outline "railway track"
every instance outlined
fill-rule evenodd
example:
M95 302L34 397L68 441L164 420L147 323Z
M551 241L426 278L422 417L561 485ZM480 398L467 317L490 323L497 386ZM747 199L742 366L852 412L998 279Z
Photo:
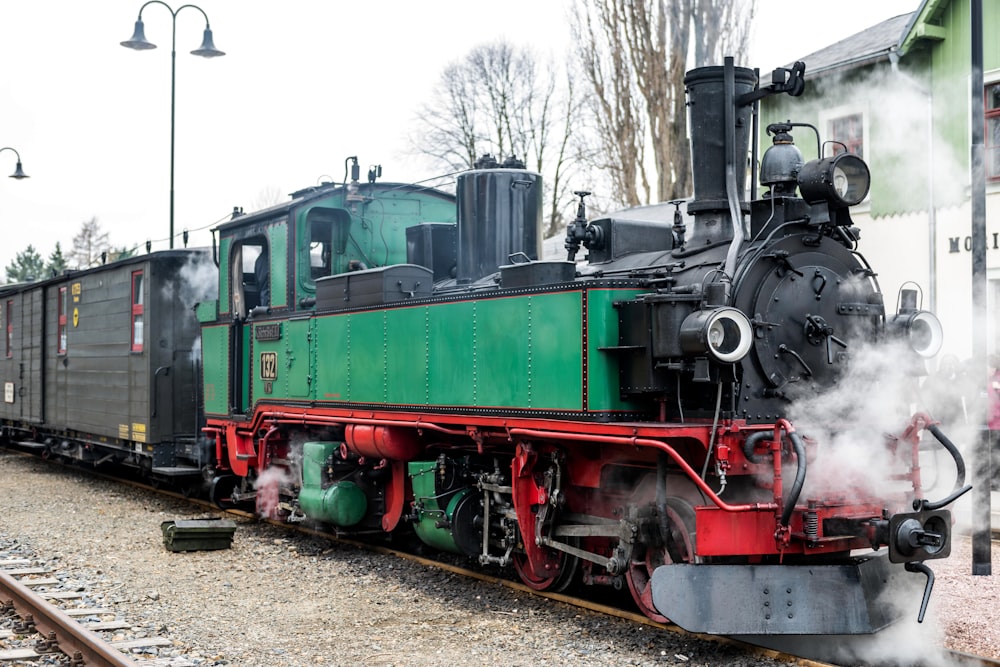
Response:
M600 614L654 627L662 631L686 635L683 630L672 626L652 622L644 616L608 605L564 595L536 592L516 582L503 579L453 565L430 560L403 551L350 540L339 539L327 533L300 526L293 526L279 522L266 522L277 528L327 540L334 540L338 543L399 558L418 563L421 567L431 567L447 571L456 575L500 585L524 594L545 598ZM712 637L690 636L695 639L737 646L748 655L754 655L789 664L816 666L832 664L774 648L761 648L731 639ZM192 503L202 509L209 509L215 512L220 511L214 505L173 492L115 478L109 479L169 497L179 502ZM995 666L1000 665L1000 661L954 652L950 652L948 665ZM233 511L232 515L243 520L251 518L260 521L248 513ZM147 662L143 664L183 665L187 663L177 662ZM79 468L73 467L73 472L82 472ZM116 664L112 663L92 663L85 664Z
M38 565L33 558L0 558L0 639L4 644L17 642L21 647L0 650L0 665L38 664L42 659L74 667L120 667L140 665L147 667L193 667L197 664L181 657L148 657L148 652L159 647L172 646L173 642L166 637L145 637L129 639L114 639L115 633L132 627L131 623L119 617L115 610L101 606L94 606L85 588L79 585L69 585L50 568Z

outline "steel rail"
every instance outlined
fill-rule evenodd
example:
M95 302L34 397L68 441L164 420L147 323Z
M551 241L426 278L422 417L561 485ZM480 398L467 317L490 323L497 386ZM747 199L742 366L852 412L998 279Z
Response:
M13 577L0 570L0 597L13 602L16 611L24 618L30 613L36 630L46 636L54 634L59 646L59 650L72 658L78 653L88 667L134 667L139 664L82 626L73 618L47 602Z

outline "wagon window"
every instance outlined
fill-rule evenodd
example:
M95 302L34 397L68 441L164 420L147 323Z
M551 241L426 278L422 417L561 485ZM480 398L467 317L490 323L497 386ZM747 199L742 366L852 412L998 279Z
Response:
M13 301L9 299L6 303L5 314L6 350L6 358L12 358L13 326L13 322L12 318L13 312Z
M68 320L67 313L68 309L67 288L64 286L59 288L58 293L58 311L57 334L58 338L57 345L57 354L65 354L67 351L67 324Z
M131 351L140 353L143 349L144 309L143 282L143 271L139 270L132 273L131 302Z

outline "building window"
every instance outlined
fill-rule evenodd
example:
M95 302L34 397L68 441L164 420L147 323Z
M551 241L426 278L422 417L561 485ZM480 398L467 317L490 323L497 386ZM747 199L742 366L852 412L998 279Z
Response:
M1000 181L1000 82L988 84L985 89L985 146L986 154L985 159L988 178L992 181Z
M824 156L829 157L845 151L855 154L870 163L868 140L869 134L869 115L864 105L847 105L819 112L819 127L824 143L823 148Z
M864 133L863 114L856 113L828 120L828 128L827 139L834 142L833 147L833 156L845 151L864 158Z
M13 354L13 300L7 300L4 314L5 318L6 346L6 358L12 358Z
M68 319L67 315L68 308L67 287L63 286L58 289L58 314L57 333L58 337L57 346L57 354L65 354L67 351L67 337L68 333L67 328Z
M131 324L131 351L140 353L143 349L143 328L144 308L143 285L143 271L139 270L132 273Z

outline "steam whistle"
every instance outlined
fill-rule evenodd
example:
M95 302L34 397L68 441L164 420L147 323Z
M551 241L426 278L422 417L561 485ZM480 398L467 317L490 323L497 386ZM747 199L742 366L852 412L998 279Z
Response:
M347 163L351 162L350 170L351 176L351 181L345 186L346 193L345 199L348 204L349 202L352 213L356 212L358 203L364 202L364 196L360 194L359 189L360 167L356 156L350 156L345 161L345 177L347 169Z
M567 261L574 261L581 244L588 249L599 248L603 246L603 229L587 223L585 197L591 195L590 191L574 191L574 195L578 196L579 200L576 218L568 225L565 246L568 252Z
M680 205L685 200L673 200L668 202L669 205L674 205L675 207L672 230L673 242L675 248L682 248L685 242L686 226L684 222L684 218L680 211Z

